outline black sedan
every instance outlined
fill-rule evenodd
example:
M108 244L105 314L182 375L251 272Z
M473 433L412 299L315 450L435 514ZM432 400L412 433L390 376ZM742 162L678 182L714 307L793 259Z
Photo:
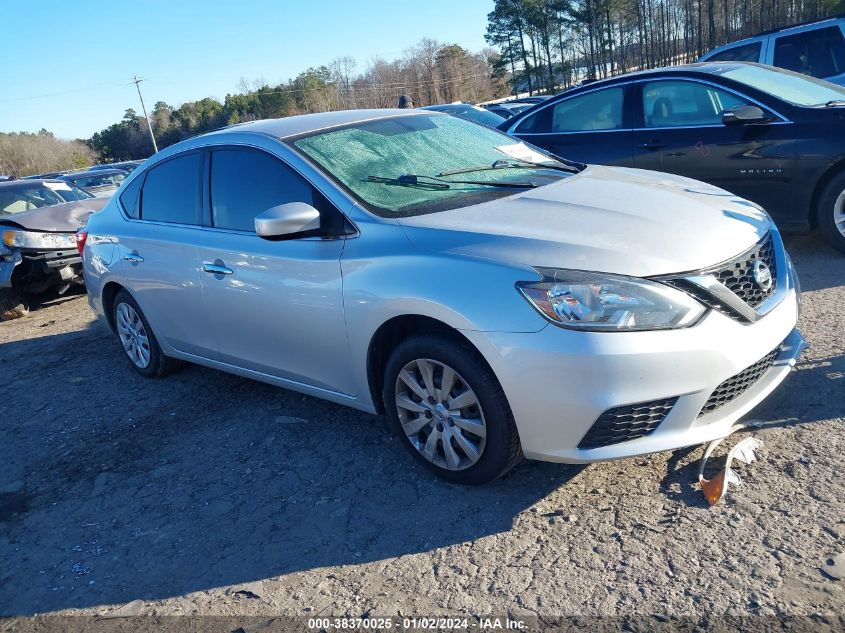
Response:
M831 244L845 253L845 88L796 73L752 63L701 63L629 74L571 89L504 122L499 129L570 160L664 171L708 182L763 206L783 230L819 227Z

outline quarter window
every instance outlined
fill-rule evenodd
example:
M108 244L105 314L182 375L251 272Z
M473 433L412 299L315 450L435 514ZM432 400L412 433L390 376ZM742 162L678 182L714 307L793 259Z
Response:
M565 99L530 116L516 129L516 133L558 133L592 131L622 129L623 119L624 87L613 87Z
M726 61L755 62L760 62L761 42L755 42L747 44L736 46L722 51L707 58L705 61Z
M169 160L149 170L144 181L141 197L141 218L145 220L186 224L200 224L200 153L193 153Z
M642 93L643 110L646 127L677 127L711 125L720 125L722 121L722 113L726 110L749 103L732 93L699 83L687 81L661 81L643 84Z
M773 65L816 77L828 77L845 73L845 43L842 32L838 26L813 30L793 35L778 37L775 43Z
M141 187L144 180L143 174L130 183L126 187L119 196L120 202L125 212L131 217L137 219L139 216L139 203Z
M220 150L212 152L211 165L211 208L214 227L246 231L254 231L255 216L272 207L289 202L303 202L314 205L313 188L301 176L275 158L257 151L233 150Z

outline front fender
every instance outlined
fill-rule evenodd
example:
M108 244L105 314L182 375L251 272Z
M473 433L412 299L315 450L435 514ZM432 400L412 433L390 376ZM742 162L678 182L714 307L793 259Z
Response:
M5 287L11 287L12 285L11 279L13 274L14 268L18 266L22 260L20 252L16 251L10 251L4 247L0 247L0 257L4 257L4 259L0 261L0 288Z

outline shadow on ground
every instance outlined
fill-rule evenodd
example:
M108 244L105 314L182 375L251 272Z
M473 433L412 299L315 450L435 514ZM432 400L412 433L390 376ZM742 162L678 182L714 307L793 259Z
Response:
M0 345L1 398L21 414L17 428L3 428L9 436L0 449L4 490L0 497L0 603L3 614L29 614L65 608L159 598L321 567L363 563L449 546L511 529L514 517L578 474L584 467L524 463L511 477L482 488L463 488L435 480L402 450L381 419L335 405L199 367L187 366L171 380L148 381L134 375L105 329L96 325L84 331ZM13 370L32 370L36 365L56 367L45 386L43 376L19 379L14 389L7 382ZM94 416L75 416L73 402L86 398L85 412L98 411Z

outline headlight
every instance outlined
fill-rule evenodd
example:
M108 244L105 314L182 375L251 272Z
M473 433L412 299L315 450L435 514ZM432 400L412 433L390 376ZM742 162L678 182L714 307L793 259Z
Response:
M544 280L536 282L517 282L517 288L529 302L545 317L556 324L568 328L591 331L627 331L683 328L694 324L707 311L704 306L685 293L660 283L643 279L589 272L536 268Z
M59 233L37 232L17 230L6 230L2 232L2 241L5 246L23 248L38 248L57 249L76 248L75 234L71 233Z

